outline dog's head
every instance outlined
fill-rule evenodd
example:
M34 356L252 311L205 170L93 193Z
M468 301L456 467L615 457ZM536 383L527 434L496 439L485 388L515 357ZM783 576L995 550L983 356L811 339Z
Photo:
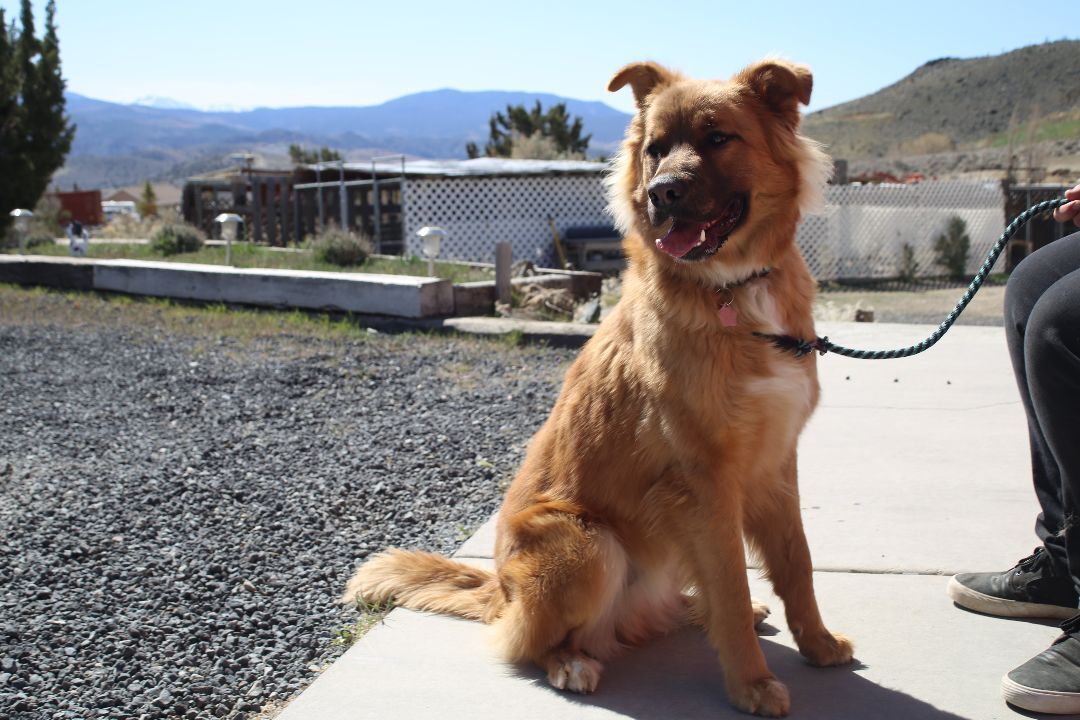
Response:
M738 278L741 274L772 265L791 245L799 214L818 205L832 164L816 143L799 136L799 104L809 103L813 80L809 68L779 60L766 60L745 68L728 81L700 81L688 79L653 62L634 63L619 70L607 86L613 92L630 85L638 108L608 182L611 210L622 231L645 242L631 241L630 256L722 284Z

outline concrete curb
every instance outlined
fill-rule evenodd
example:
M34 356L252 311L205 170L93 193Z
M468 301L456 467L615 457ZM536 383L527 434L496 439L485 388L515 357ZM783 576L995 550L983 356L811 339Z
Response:
M267 307L290 307L409 318L424 318L451 315L454 311L453 285L449 280L394 275L238 268L208 265L127 260L108 260L2 255L0 259L0 282L83 290L96 290L209 302L235 303Z
M489 281L454 284L444 279L399 275L245 268L236 268L217 265L131 260L111 260L30 255L0 255L0 282L81 290L99 290L207 302L233 303L276 308L290 307L312 310L346 312L364 316L419 319L481 315L491 312L495 299L495 282ZM552 270L547 274L512 279L514 286L564 287L576 297L589 297L600 292L602 277L594 273ZM483 334L507 333L515 330L528 334L527 338L577 346L584 342L583 338L567 340L568 332L555 329L567 323L552 322L528 329L522 327L474 330Z
M468 317L449 317L455 310L461 286L445 280L409 276L231 268L219 266L127 260L100 260L43 256L0 255L0 283L89 291L105 291L204 302L223 302L274 308L296 308L354 314L364 325L387 332L420 331L454 332L491 336L518 336L521 342L574 348L582 346L594 333L597 325L476 316ZM493 294L493 289L481 288L482 293Z

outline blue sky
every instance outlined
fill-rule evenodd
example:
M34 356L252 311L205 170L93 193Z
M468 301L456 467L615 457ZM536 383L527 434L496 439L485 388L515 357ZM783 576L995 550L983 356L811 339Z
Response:
M629 90L613 96L604 90L608 79L623 63L651 58L698 77L725 77L766 54L774 53L810 65L816 77L811 109L820 109L870 93L903 77L925 61L944 56L969 57L996 54L1041 41L1080 37L1076 0L1013 2L965 2L909 0L891 3L754 1L596 2L550 0L540 3L404 0L359 1L297 0L57 0L62 56L70 90L98 98L126 103L145 96L164 96L200 106L368 105L413 92L448 87L467 90L500 89L549 92L576 98L602 100L625 111L632 108ZM9 20L18 13L18 0L0 0ZM44 1L33 2L39 31L44 19Z

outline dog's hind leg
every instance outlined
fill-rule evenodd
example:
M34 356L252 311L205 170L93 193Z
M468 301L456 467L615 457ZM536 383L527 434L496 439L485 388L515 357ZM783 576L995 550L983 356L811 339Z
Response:
M752 546L760 555L776 593L784 603L787 622L801 652L812 665L831 666L850 662L853 654L852 642L843 635L830 632L822 621L814 592L811 559L801 520L796 475L796 458L793 452L781 471L782 475L771 493L755 498L755 502L747 508L744 520L746 532Z
M498 569L499 581L508 600L504 613L494 624L497 642L503 656L512 661L531 661L542 667L553 687L584 693L595 691L600 678L603 661L618 649L615 626L617 604L626 584L627 564L625 553L609 529L593 526L562 506L539 505L512 516L506 526L512 535L508 553Z

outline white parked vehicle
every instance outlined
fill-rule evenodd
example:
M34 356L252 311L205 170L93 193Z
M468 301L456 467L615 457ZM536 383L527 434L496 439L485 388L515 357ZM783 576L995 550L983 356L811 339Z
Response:
M106 223L110 222L115 218L121 216L131 216L137 223L141 218L134 201L101 201L102 209Z

